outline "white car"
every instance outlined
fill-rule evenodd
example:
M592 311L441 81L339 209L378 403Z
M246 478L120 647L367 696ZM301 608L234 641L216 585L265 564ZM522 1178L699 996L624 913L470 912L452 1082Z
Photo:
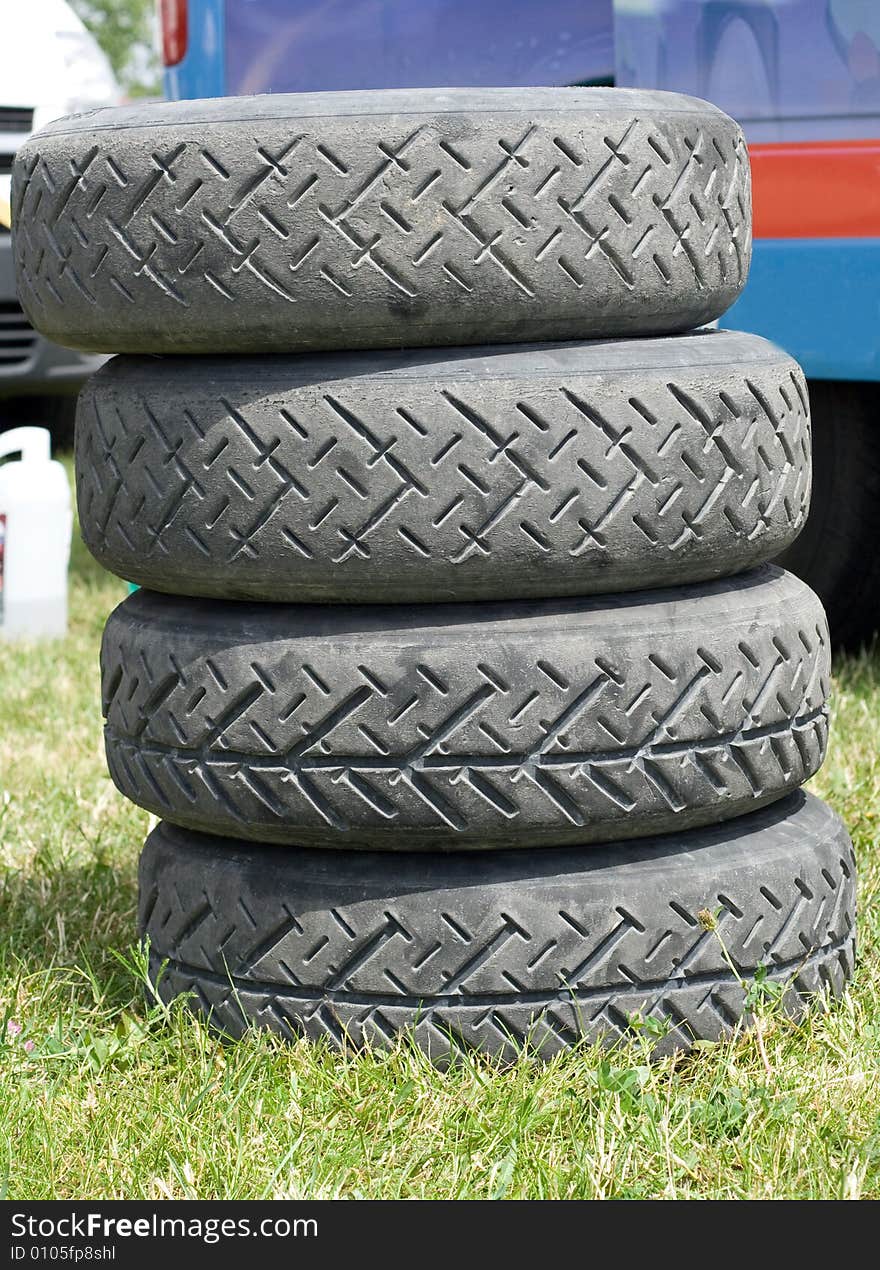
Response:
M79 384L103 359L84 356L47 342L32 329L17 302L9 230L4 224L4 207L9 204L12 158L18 146L34 131L59 116L99 106L118 104L122 95L105 55L65 0L27 0L23 4L0 3L0 398L36 393L53 396L75 392Z

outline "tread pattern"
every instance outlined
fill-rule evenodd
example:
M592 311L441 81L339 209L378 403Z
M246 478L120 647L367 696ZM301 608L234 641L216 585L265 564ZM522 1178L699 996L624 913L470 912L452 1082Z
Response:
M80 399L77 430L77 480L80 521L89 549L106 568L152 589L195 595L308 602L514 598L628 590L727 575L771 558L792 541L807 517L810 482L807 386L796 363L757 338L722 332L660 340L667 363L652 349L649 369L639 367L642 342L553 353L540 349L448 357L437 369L392 356L275 363L172 362L118 359L89 382ZM628 352L636 368L623 370Z
M416 95L408 112L301 118L293 96L288 119L258 118L247 101L238 108L253 117L231 121L227 104L213 121L192 125L185 106L142 108L143 126L112 127L110 112L44 131L25 145L16 159L14 224L19 288L28 317L45 335L100 351L237 352L529 339L689 329L721 314L746 282L751 247L749 166L742 134L731 119L704 103L664 109L657 94L601 94L594 90L517 90L516 98L498 95L499 110L469 111L467 94Z
M643 602L558 602L552 606L440 607L417 610L406 628L399 610L284 608L187 602L141 593L122 604L107 621L102 654L106 749L111 775L123 794L164 818L195 829L271 842L393 848L536 846L629 837L735 816L795 788L819 768L826 744L829 661L824 615L816 596L790 575L771 569L700 589L645 594Z
M477 876L441 856L423 855L400 875L382 856L335 854L329 869L304 850L283 854L159 827L148 841L141 860L140 930L150 939L151 975L165 1001L186 992L215 1025L236 1036L250 1025L342 1043L390 1045L404 1027L433 1058L472 1047L509 1058L528 1040L545 1056L585 1038L613 1040L628 1032L630 1016L665 1017L671 1026L660 1052L718 1038L738 1023L745 1009L742 983L764 964L771 979L789 984L787 1007L797 1014L807 997L823 987L838 995L853 966L855 864L846 834L833 812L798 794L772 809L717 829L620 848L540 853L537 867L511 867L509 852ZM705 929L700 912L716 914L717 934ZM736 972L725 962L718 936L722 938Z

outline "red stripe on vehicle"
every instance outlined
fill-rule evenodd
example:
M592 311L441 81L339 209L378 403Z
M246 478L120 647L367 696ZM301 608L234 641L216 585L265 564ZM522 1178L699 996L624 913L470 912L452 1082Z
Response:
M750 146L753 183L753 233L756 238L846 238L880 237L880 139L757 144Z

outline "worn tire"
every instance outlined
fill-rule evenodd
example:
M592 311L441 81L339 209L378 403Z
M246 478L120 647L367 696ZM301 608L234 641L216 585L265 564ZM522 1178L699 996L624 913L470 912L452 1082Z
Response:
M852 970L854 951L855 875L851 844L839 817L816 798L800 793L728 824L629 844L538 853L501 852L482 857L478 873L468 858L447 854L398 855L277 849L225 841L161 825L148 838L140 863L140 927L149 945L150 976L165 1002L185 993L215 1027L237 1038L250 1026L342 1043L390 1045L403 1030L436 1060L471 1048L512 1058L526 1043L544 1057L583 1040L615 1041L627 1035L633 1015L667 1021L671 1029L658 1046L659 1053L717 1039L744 1020L744 981L763 964L769 981L788 985L782 1004L795 1016L818 989L838 995Z
M531 847L633 837L732 817L783 795L814 774L826 742L829 663L824 615L816 596L795 577L769 567L725 582L625 597L543 603L387 607L266 606L183 600L141 591L118 606L106 625L102 653L106 748L111 775L124 795L165 819L198 830L268 842L400 850Z
M707 103L681 95L630 90L515 88L330 93L159 103L91 112L49 124L19 150L14 166L14 245L21 302L37 330L65 345L98 351L235 353L518 341L687 330L716 317L733 303L746 281L751 249L749 165L741 131L731 119Z
M769 559L794 540L807 514L810 476L809 415L804 377L793 360L761 338L729 331L657 339L426 353L388 353L261 359L115 359L90 380L80 399L77 435L77 479L80 520L86 544L103 566L148 588L197 596L299 602L509 599L629 590L726 576Z

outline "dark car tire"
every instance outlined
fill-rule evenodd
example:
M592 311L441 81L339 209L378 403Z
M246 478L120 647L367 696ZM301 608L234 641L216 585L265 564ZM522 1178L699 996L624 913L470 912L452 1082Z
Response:
M80 521L87 546L105 568L152 589L195 596L298 602L383 602L523 598L631 590L722 577L768 560L794 540L808 512L810 475L808 402L803 376L793 359L758 337L732 332L709 331L665 338L424 353L341 354L302 358L116 358L90 380L81 397L77 433L77 480Z
M851 973L854 955L855 875L850 839L836 813L812 796L797 793L773 806L719 826L629 844L536 853L502 852L484 858L476 874L469 859L455 854L386 855L356 852L288 851L216 839L161 824L148 838L140 863L140 928L149 943L150 978L166 1003L184 993L215 1029L237 1038L250 1026L267 1028L286 1037L326 1038L332 1045L391 1045L404 1031L437 1062L466 1049L512 1059L525 1046L545 1058L580 1041L615 1041L633 1033L634 1015L669 1026L655 1053L687 1048L696 1040L716 1040L745 1021L747 983L763 965L790 1015L800 1015L809 996L824 989L837 996Z
M288 606L185 600L141 591L122 603L108 619L101 651L106 745L110 773L124 795L163 818L196 830L283 844L404 850L534 847L635 837L730 818L790 792L818 770L826 745L829 662L824 614L815 595L793 575L770 567L718 583L593 600L426 606Z
M871 641L880 629L880 387L875 384L836 383L816 381L811 384L811 396L816 406L813 425L814 485L811 511L801 535L779 560L814 588L826 607L833 644L853 649Z
M91 112L49 124L19 149L13 169L14 245L21 302L37 330L65 345L104 352L235 353L524 341L687 330L717 317L736 299L746 280L751 249L749 164L741 130L715 106L681 95L630 90L519 88L330 93L156 103Z

